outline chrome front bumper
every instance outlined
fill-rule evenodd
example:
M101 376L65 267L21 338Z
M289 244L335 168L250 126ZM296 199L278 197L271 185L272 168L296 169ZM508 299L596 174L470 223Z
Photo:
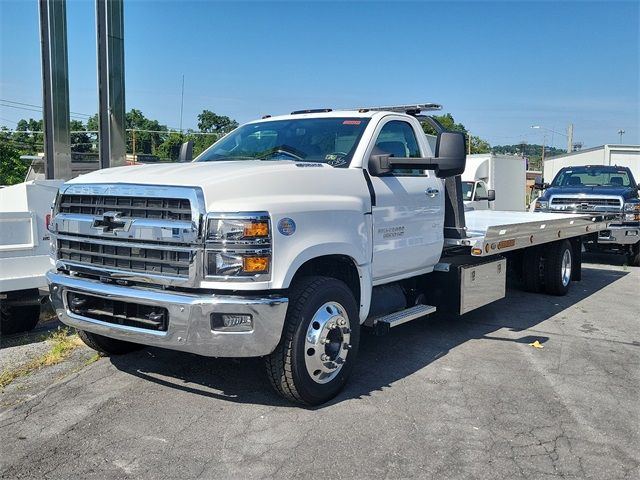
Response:
M280 339L289 299L281 296L251 296L204 294L191 294L112 285L49 271L47 275L52 303L59 319L69 326L108 337L141 344L189 352L205 356L222 357L251 357L267 355L275 349ZM81 316L72 312L67 305L67 292L83 293L113 300L167 308L169 315L167 331L158 331L115 324ZM251 314L253 318L253 330L244 332L226 332L213 330L210 319L211 313Z
M606 230L600 232L597 242L599 244L610 244L631 245L640 242L640 227L634 226L613 225L609 225Z

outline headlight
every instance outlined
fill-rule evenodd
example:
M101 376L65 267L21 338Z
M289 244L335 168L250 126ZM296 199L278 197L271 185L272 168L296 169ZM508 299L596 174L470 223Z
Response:
M248 213L208 214L206 224L205 277L238 277L238 280L267 280L270 272L271 264L271 233L270 218L266 212Z
M535 207L535 211L543 211L548 209L548 201L546 201L536 200Z
M208 216L207 229L206 237L207 241L220 241L257 240L268 240L270 236L269 216L263 212L254 214L241 214L237 217L231 215L227 217L220 217Z
M640 221L640 203L624 203L624 210L623 221L631 222Z

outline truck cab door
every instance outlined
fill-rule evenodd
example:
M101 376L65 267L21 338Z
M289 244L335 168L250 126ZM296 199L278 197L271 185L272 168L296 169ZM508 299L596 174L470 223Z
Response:
M372 207L373 219L373 274L374 284L381 284L390 281L432 271L440 257L443 245L444 199L444 182L431 172L422 170L394 170L393 173L377 177L371 175L371 181L375 196L375 203ZM366 159L372 154L386 153L398 157L422 157L431 155L425 136L416 134L415 127L404 118L390 115L379 124L373 137L375 139L368 149Z
M471 203L474 209L479 210L488 210L490 207L488 197L488 190L485 183L482 181L477 181L475 187L473 196L473 200Z

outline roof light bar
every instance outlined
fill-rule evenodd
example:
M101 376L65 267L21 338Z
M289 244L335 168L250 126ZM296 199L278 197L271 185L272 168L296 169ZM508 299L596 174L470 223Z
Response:
M420 113L423 111L432 111L441 110L442 108L441 104L429 103L422 104L418 104L398 105L393 106L371 107L360 108L357 110L361 112L372 111L388 111L392 112L405 113L415 115Z
M311 109L299 110L291 112L291 115L302 114L319 113L323 113L330 112L333 110L329 108L323 108L321 109Z

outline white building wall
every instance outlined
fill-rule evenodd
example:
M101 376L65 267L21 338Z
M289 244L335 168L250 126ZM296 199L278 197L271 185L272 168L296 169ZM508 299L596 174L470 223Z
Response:
M543 177L545 182L551 182L559 170L564 167L586 165L612 165L625 166L630 168L636 181L640 183L640 145L603 145L603 146L590 149L561 156L545 159Z

